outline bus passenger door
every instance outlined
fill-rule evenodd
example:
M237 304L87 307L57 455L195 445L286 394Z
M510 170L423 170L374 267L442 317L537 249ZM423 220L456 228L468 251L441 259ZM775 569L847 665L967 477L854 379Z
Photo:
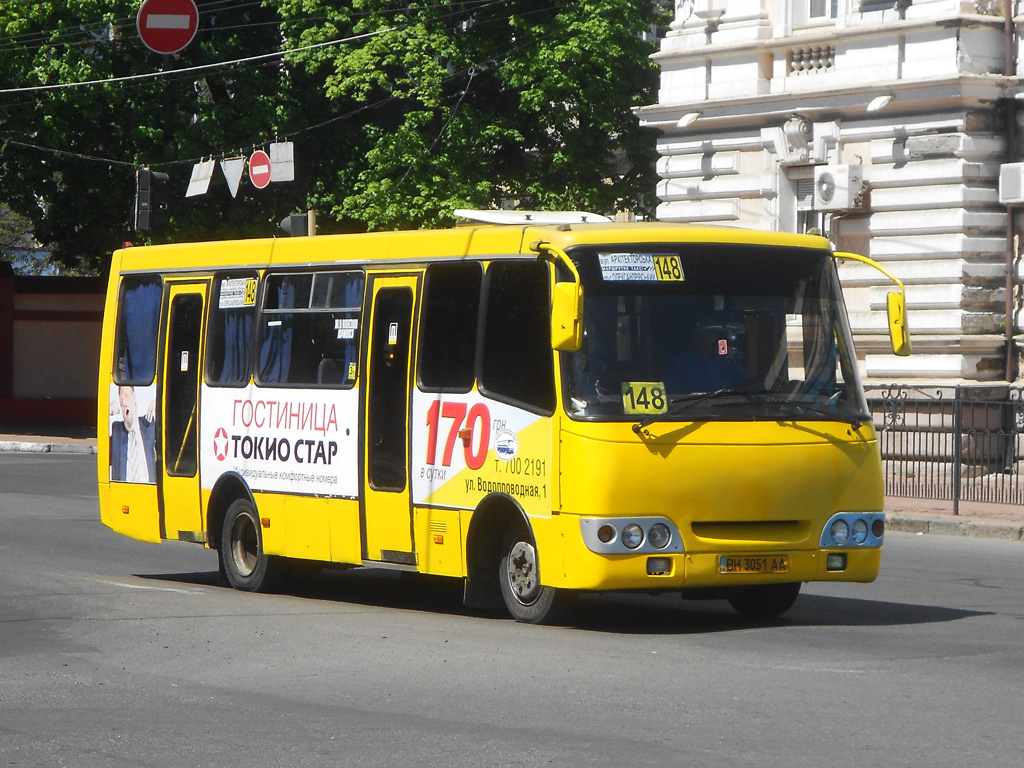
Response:
M170 284L167 289L167 313L164 318L164 350L160 422L160 525L162 538L204 541L200 498L198 464L198 441L199 429L198 392L200 380L202 327L207 285L194 284Z
M412 332L416 277L376 277L370 286L371 312L366 359L366 377L363 398L363 476L362 535L364 559L408 565L416 565L413 540L410 485L408 476L409 458L409 417Z

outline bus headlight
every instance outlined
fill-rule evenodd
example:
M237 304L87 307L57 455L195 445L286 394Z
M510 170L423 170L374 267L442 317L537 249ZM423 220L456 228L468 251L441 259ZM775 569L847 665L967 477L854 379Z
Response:
M650 529L648 533L648 540L651 546L659 550L667 547L671 540L671 532L667 526L661 523L656 523Z
M644 537L644 531L638 524L630 524L625 527L622 532L622 544L629 549L636 549L643 543Z
M850 548L876 548L882 546L885 525L883 512L841 512L833 515L824 526L820 534L819 546L826 549L839 547Z
M602 555L677 554L685 552L682 536L671 519L660 516L637 516L633 517L580 517L580 531L585 545L591 552Z
M862 518L855 521L852 528L852 533L853 541L857 544L863 544L866 540L868 536L868 523Z
M832 524L830 530L830 537L834 545L839 546L843 546L849 538L850 530L849 524L843 519L837 519Z

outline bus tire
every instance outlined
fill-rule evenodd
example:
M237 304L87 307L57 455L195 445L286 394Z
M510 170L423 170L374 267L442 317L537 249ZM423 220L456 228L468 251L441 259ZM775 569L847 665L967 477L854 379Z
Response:
M793 606L799 594L802 584L798 583L760 585L737 588L728 598L729 605L740 614L746 617L760 619L774 618L783 614Z
M498 575L501 594L507 610L516 621L533 624L549 623L559 616L568 600L568 594L563 590L541 585L536 545L529 532L518 526L509 531L503 541L498 569Z
M247 499L236 499L228 508L223 521L219 554L220 567L229 585L238 590L253 592L269 591L273 584L273 575L275 571L263 548L261 526L255 506Z

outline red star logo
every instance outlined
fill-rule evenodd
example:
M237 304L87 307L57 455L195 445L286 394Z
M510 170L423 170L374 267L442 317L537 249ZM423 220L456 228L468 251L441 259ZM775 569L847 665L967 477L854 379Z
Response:
M218 461L223 461L227 457L228 447L228 436L223 426L216 431L213 441L213 451Z

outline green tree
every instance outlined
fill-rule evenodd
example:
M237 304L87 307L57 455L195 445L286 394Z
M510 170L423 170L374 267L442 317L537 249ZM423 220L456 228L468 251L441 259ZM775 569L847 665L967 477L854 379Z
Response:
M630 109L651 102L658 75L649 57L655 46L644 35L656 18L655 6L633 0L581 0L567 4L536 0L473 0L451 3L370 0L265 0L261 3L200 2L200 28L193 43L176 56L162 57L145 49L134 30L139 0L52 0L0 4L0 157L0 202L29 221L36 241L64 266L98 269L121 242L202 239L273 234L283 215L315 206L324 232L450 224L455 207L492 207L508 202L523 208L585 208L606 213L626 208L648 213L653 208L655 147L653 133L640 129ZM218 171L208 196L183 198L191 168L200 158L249 151L279 137L296 142L296 182L255 190L245 184L232 199ZM143 235L129 231L136 168L145 165L170 174L170 224ZM284 57L237 61L284 50Z
M58 87L0 94L0 201L30 220L35 237L64 266L97 269L122 241L149 239L129 231L136 168L147 164L172 176L167 192L181 198L193 164L201 156L262 143L272 136L281 76L277 65L186 73L139 79L122 79L239 57L253 51L276 50L280 43L279 21L273 10L247 4L201 15L201 27L193 43L176 57L162 57L143 47L134 28L138 1L62 0L58 2L17 2L0 4L0 68L6 88ZM173 225L153 234L153 238L230 236L250 233L253 220L265 225L277 200L271 195L210 196L172 206ZM65 87L95 81L99 84Z
M480 0L452 3L358 0L344 4L315 0L277 0L283 20L317 20L306 27L287 26L291 47L354 35L357 40L288 57L290 61L323 78L325 93L347 117L336 125L361 152L337 169L337 182L321 196L336 217L358 221L372 229L448 224L457 207L493 207L509 201L521 208L585 208L607 213L626 208L649 214L654 205L656 144L652 132L640 129L631 109L652 100L658 72L648 56L656 49L645 34L658 19L657 6L633 0L584 0L553 4L544 0Z

